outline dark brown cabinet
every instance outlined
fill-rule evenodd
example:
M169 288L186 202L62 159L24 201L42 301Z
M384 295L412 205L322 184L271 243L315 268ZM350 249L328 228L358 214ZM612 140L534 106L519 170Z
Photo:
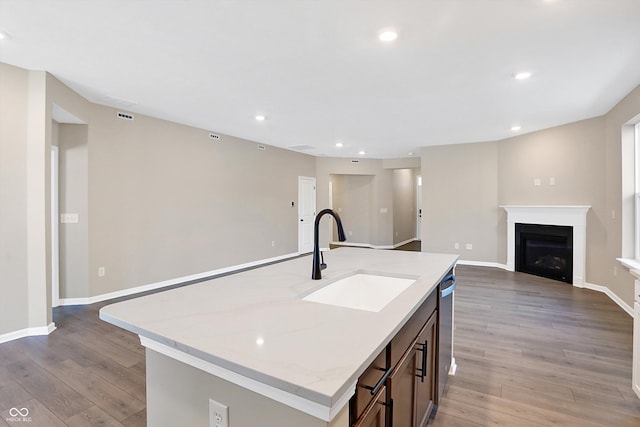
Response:
M436 394L438 309L437 311L437 289L421 306L362 375L358 380L355 393L350 402L350 426L422 427L426 425L433 407Z
M420 354L420 363L416 370L420 373L416 379L417 384L416 389L416 426L421 427L426 426L430 415L434 405L436 394L436 356L437 318L437 312L434 312L425 325L417 339L416 345Z
M393 407L393 411L388 416L388 426L424 427L427 422L432 409L435 395L435 334L437 323L437 313L434 312L413 342L389 377L388 386L390 398L390 403Z
M374 396L369 404L357 420L353 425L355 427L386 427L386 414L387 398L386 387L382 386L378 392Z

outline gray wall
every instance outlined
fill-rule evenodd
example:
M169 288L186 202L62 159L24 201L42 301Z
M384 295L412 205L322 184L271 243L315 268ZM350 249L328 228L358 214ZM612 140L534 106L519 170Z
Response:
M0 300L0 335L28 327L27 312L26 308L28 304L27 285L28 266L27 261L27 119L28 74L26 71L0 63L0 286L2 293Z
M592 205L587 217L587 259L586 282L607 287L630 306L633 302L633 278L615 258L634 256L633 251L633 128L629 123L637 119L640 112L640 87L634 90L604 116L572 123L495 142L429 147L424 148L422 154L423 200L423 251L460 253L463 260L491 262L502 264L506 263L506 213L497 206L509 204ZM473 251L463 249L466 242L473 243ZM542 185L533 186L534 178L540 178ZM458 251L452 248L456 241L461 245ZM553 176L556 185L548 184Z
M487 262L496 262L498 241L498 179L497 142L486 143L464 144L430 147L424 148L422 154L422 201L423 205L422 226L422 250L430 252L459 253L464 260ZM467 242L473 246L471 250L465 249ZM459 243L459 250L454 249L455 243Z
M606 271L601 261L605 258L606 232L605 225L608 220L605 204L604 129L604 118L600 117L573 123L501 141L498 146L499 181L498 190L499 205L591 205L587 217L586 281L595 284L605 284L613 269ZM506 262L506 212L499 211L500 225L498 261L502 263ZM541 186L534 186L534 179L541 179ZM555 185L550 185L550 178L555 178Z
M417 187L416 178L418 174L415 169L395 169L393 172L393 187L392 191L393 203L393 245L416 238L416 193Z
M297 207L292 207L291 202L297 202L298 176L315 176L315 161L313 157L269 146L263 151L258 149L256 143L224 135L221 141L211 141L207 131L138 115L131 121L117 119L116 110L92 104L88 129L89 161L89 261L90 295L97 295L226 267L297 252ZM106 276L97 278L98 267L106 267Z
M229 425L241 427L246 426L275 427L289 426L304 427L347 427L348 423L348 405L338 413L331 423L327 423L279 402L272 400L247 389L234 384L151 350L146 350L147 383L147 403L148 425L156 427L170 427L179 426L202 427L210 426L209 398L228 407L229 415ZM287 420L284 424L282 420Z
M88 263L89 250L88 179L88 125L78 124L58 124L59 166L59 213L79 214L79 223L59 223L59 271L60 293L63 298L81 298L90 295Z
M331 175L331 179L333 192L333 209L339 214L343 224L348 242L351 243L370 244L372 235L377 235L377 231L373 225L371 215L375 216L374 208L372 205L372 188L373 182L376 177L371 175ZM334 241L338 240L335 228L334 226Z

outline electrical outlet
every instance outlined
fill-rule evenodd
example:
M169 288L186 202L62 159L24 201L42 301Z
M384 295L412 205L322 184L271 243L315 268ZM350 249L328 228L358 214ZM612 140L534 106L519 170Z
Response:
M539 178L535 178L534 181L534 186L541 186L541 179Z
M473 248L472 244L470 243L466 243L465 247L466 247L467 250L472 250Z
M459 249L460 247L459 243L457 241L454 245L454 246L455 249Z
M227 406L213 400L214 399L209 399L210 405L209 411L210 415L210 427L229 427L229 412Z
M276 243L277 242L273 241L271 243L272 247L275 247Z
M107 274L106 273L105 267L99 267L98 270L98 275L99 277L103 277Z
M549 184L550 186L554 186L556 182L555 179L555 177L550 177L549 180Z

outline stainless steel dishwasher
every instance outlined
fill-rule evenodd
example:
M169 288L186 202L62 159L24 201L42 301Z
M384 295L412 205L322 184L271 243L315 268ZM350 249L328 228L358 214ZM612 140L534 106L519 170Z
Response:
M451 366L452 360L452 351L453 341L452 337L453 329L453 295L456 285L455 275L452 269L439 284L439 315L438 338L439 349L438 358L438 371L436 404L440 403Z

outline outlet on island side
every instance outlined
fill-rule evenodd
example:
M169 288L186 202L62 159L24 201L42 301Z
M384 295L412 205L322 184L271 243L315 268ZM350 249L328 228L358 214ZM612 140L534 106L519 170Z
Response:
M229 427L229 415L228 406L222 404L212 399L209 399L210 405L209 411L210 415L210 427Z

